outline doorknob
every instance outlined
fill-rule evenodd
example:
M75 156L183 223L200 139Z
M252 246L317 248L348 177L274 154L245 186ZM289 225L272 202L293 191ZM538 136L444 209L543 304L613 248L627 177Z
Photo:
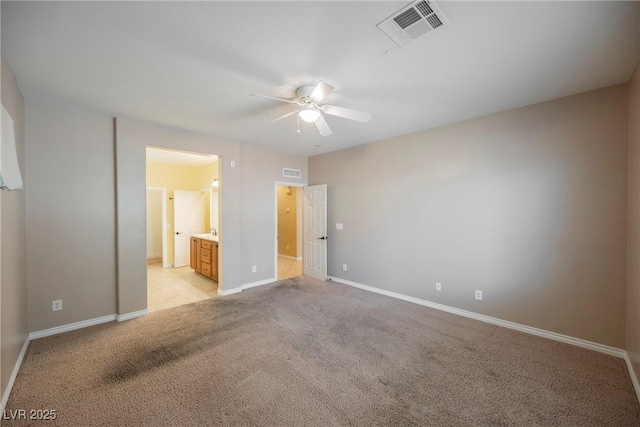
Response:
M328 240L328 237L324 236L323 237L319 237L318 240Z

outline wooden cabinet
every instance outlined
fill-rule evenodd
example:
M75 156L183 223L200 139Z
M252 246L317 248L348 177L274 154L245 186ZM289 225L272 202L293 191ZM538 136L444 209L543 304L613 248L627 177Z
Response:
M211 273L210 277L217 282L218 280L218 252L219 246L218 242L213 242L211 252Z
M191 242L190 265L192 269L201 274L218 282L218 242L202 239L195 237L191 237Z
M198 271L200 270L199 259L198 253L200 245L199 243L199 239L192 237L191 236L190 243L190 267L195 270Z

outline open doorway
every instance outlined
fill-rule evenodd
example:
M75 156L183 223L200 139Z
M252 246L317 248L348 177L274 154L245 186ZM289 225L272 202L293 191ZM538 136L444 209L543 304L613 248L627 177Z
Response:
M276 268L278 281L293 277L299 276L303 274L303 265L302 261L303 245L302 241L303 189L299 187L288 184L276 184L276 191L277 221L276 228L276 246L277 252Z
M208 245L219 249L217 226L219 222L218 195L220 184L218 169L218 157L214 155L187 152L147 146L146 172L147 194L147 299L149 312L156 311L198 301L216 296L218 287L217 275L203 274L202 269L195 268L194 255L203 257L203 253L194 251L192 235L205 240Z

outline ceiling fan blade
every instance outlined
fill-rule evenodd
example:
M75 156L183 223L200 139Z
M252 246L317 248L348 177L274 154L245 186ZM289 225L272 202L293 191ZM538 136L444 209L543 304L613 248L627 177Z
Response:
M295 110L280 116L270 121L272 123L281 120L294 114L298 113L298 110Z
M286 99L268 96L264 95L254 94L250 94L250 96L258 97L263 98L275 100L299 105L301 104L297 101L294 101Z
M324 98L334 90L334 86L322 81L320 81L315 88L311 94L310 98L317 103L321 102Z
M319 131L320 135L325 136L331 135L332 134L332 130L330 128L328 124L322 115L321 114L315 122L314 122L316 126Z
M370 113L345 108L331 105L322 105L321 110L327 114L336 116L365 123L369 122L371 115Z

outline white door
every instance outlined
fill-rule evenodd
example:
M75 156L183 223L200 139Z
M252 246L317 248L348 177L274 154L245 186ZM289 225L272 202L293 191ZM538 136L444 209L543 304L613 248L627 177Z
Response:
M174 267L182 267L190 264L190 235L203 233L204 225L204 215L203 196L202 192L196 191L188 191L176 190L174 193Z
M304 274L317 279L322 280L326 280L327 268L326 262L327 256L327 185L321 185L309 186L304 188L304 267Z

